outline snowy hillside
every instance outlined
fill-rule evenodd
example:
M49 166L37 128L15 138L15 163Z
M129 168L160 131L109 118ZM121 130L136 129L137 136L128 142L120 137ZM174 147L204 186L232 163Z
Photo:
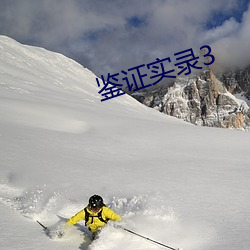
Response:
M96 193L102 195L106 204L122 216L124 227L175 248L180 247L186 250L248 250L250 246L250 200L250 158L249 154L250 134L246 132L193 126L144 106L126 94L109 101L101 102L94 74L75 62L61 55L40 48L24 46L9 38L0 35L0 201L1 223L0 250L27 249L138 250L164 249L164 248L109 225L102 232L99 238L91 244L87 237L83 235L84 228L75 226L61 239L50 239L36 222L38 220L51 227L59 221L58 215L67 218L75 214L87 204L89 196Z

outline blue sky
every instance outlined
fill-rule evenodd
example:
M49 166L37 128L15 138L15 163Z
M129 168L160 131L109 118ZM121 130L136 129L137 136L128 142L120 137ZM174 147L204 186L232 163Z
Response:
M230 11L231 12L224 12L223 9L219 9L212 12L211 14L211 18L208 19L206 26L207 29L215 28L218 26L222 25L226 19L227 20L231 18L231 17L235 18L236 21L240 23L242 22L242 18L245 11L246 12L248 8L249 1L247 0L240 0L237 2L237 6Z
M170 57L180 51L191 48L198 50L202 46L206 44L210 45L216 58L216 67L221 68L228 66L243 66L250 63L250 57L247 52L250 51L250 17L249 0L148 0L55 0L34 1L30 0L14 1L0 0L0 34L7 35L21 42L39 46L62 53L76 60L100 76L101 74L114 73L142 64L150 63L156 59Z

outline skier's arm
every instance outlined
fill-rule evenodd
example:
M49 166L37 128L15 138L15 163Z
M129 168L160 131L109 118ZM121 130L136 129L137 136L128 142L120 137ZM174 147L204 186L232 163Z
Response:
M69 219L67 222L67 224L73 225L80 221L80 220L84 220L85 216L85 212L86 211L82 210L80 211Z
M120 217L121 216L117 214L112 210L106 207L105 208L105 216L108 220L109 219L113 221L117 221L119 222L123 219Z

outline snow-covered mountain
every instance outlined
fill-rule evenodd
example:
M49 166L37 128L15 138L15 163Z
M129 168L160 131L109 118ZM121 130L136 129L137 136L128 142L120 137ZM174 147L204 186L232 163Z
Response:
M249 130L250 126L250 119L249 96L249 87L250 81L248 69L244 70L219 74L220 81L210 68L203 72L197 72L188 77L183 78L179 77L171 84L159 85L161 86L152 89L140 91L139 93L132 93L131 95L140 102L159 111L168 115L176 117L193 124L212 127L229 128Z
M229 92L236 95L237 93L242 99L242 97L246 98L247 102L250 103L250 65L244 68L232 69L231 69L219 74L218 75L218 79L224 83L226 87Z
M102 232L97 240L92 243L84 235L84 223L67 231L64 238L51 240L44 233L36 221L38 219L51 228L59 221L58 215L67 218L80 210L87 204L89 196L95 193L102 195L106 204L122 216L123 226L138 233L173 247L181 247L185 250L233 250L237 249L248 250L250 245L249 235L250 201L249 141L250 135L242 131L216 129L194 126L144 106L128 95L124 95L101 103L94 74L72 60L61 55L39 48L22 45L8 37L0 36L0 201L1 221L0 248L5 250L22 249L55 249L110 250L163 249L151 242L109 225Z

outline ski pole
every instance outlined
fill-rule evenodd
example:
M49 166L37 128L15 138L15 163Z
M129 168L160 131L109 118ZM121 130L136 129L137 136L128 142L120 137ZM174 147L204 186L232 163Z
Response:
M162 243L156 241L144 236L130 230L125 228L121 228L124 230L130 233L145 239L152 242L167 248L173 250L181 250L178 248L174 248L166 245Z
M42 224L42 223L37 220L37 223L43 227L45 229L43 230L48 230L48 228Z

